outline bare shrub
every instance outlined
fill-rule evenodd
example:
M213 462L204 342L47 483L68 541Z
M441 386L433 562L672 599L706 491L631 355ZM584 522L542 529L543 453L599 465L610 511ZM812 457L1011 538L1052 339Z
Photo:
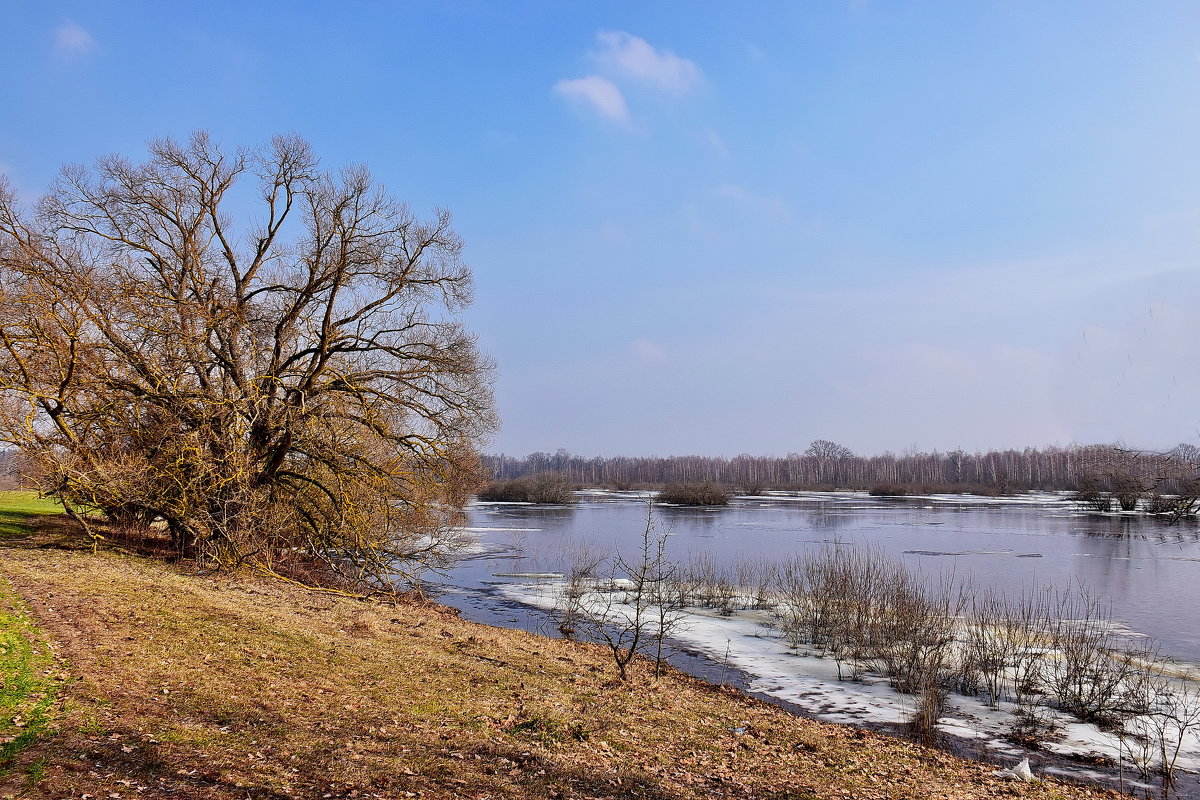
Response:
M1177 507L1175 498L1165 496L1155 491L1148 496L1145 509L1147 513L1156 515L1161 514L1170 514L1175 512Z
M1200 724L1200 687L1193 682L1175 677L1173 665L1163 660L1156 659L1140 662L1137 674L1129 679L1126 694L1131 706L1118 729L1122 770L1126 757L1142 779L1148 780L1158 775L1166 797L1176 780L1178 759L1185 741Z
M576 497L573 492L574 485L566 478L555 473L540 473L536 475L490 483L478 492L478 499L491 502L521 502L538 504L557 505L576 503Z
M752 559L740 558L735 562L733 572L743 601L748 603L751 608L758 610L769 608L776 602L775 593L777 565L764 559Z
M991 707L995 707L1004 699L1016 700L1040 683L1040 663L1042 651L1042 638L1038 632L1044 629L1044 606L1035 595L1026 595L1015 600L989 589L971 598L970 610L963 633L962 651L963 671L972 670Z
M1200 688L1193 683L1169 685L1168 691L1158 693L1150 715L1153 725L1154 740L1158 749L1158 771L1165 791L1169 790L1176 781L1178 759L1185 741L1192 731L1200 727Z
M1115 473L1109 476L1113 496L1119 504L1122 511L1136 511L1140 499L1146 494L1147 488L1146 484L1142 478L1130 473Z
M814 607L809 581L808 559L804 556L795 556L779 566L775 574L776 581L775 592L777 599L774 611L777 626L784 635L791 646L796 647L803 643L813 643L813 631L818 627L819 621L813 619Z
M1112 500L1111 495L1106 491L1103 478L1095 472L1086 472L1078 478L1076 491L1069 499L1082 504L1095 511L1106 512L1111 510Z
M869 593L863 585L867 577L852 554L840 549L830 549L803 561L809 589L810 621L809 634L811 643L817 645L834 658L840 679L844 677L843 669L848 663L851 677L859 676L859 665L855 657L860 645L865 639L863 624L869 617Z
M1148 712L1158 704L1158 698L1170 689L1170 681L1159 672L1148 670L1139 675L1139 679L1131 682L1127 692L1130 699L1143 713L1131 714L1116 728L1119 748L1119 767L1123 773L1127 761L1143 780L1150 780L1154 773L1154 760L1157 748L1155 740L1155 723Z
M568 638L572 638L586 612L584 607L585 599L589 593L595 591L595 584L598 573L605 560L605 556L597 544L590 542L573 545L568 549L564 574L565 581L561 599L557 608L559 623L559 631Z
M909 720L909 729L913 737L921 741L930 742L936 739L936 725L945 712L948 696L944 676L939 668L931 663L926 665L920 677L917 703L913 713Z
M656 502L680 505L713 506L721 506L728 505L732 497L731 492L724 487L708 482L696 484L668 484L657 495Z
M879 652L881 633L886 629L879 624L882 617L885 589L895 577L895 565L875 550L832 548L801 561L809 591L809 640L835 659L840 679L858 679Z
M631 556L618 553L611 558L607 583L589 596L581 605L580 623L586 627L590 638L608 646L621 681L628 681L630 664L649 642L655 645L655 675L660 674L665 640L681 620L682 595L671 587L677 584L678 567L666 557L667 535L657 530L653 518L653 504L648 504L646 522L638 551Z
M691 604L703 607L711 607L713 603L713 588L717 580L718 568L715 560L711 553L704 552L691 557L679 578Z
M946 581L932 587L919 575L911 573L895 563L887 573L889 579L876 622L875 646L877 662L894 687L903 692L928 694L948 680L955 658L954 652L956 620L969 598L961 584Z
M1040 702L1044 678L1048 620L1049 612L1045 593L1027 592L1018 599L1009 602L1009 621L1004 630L1005 635L1013 639L1011 655L1011 682L1012 698L1021 708L1032 709Z
M728 568L718 564L711 553L702 553L692 557L688 565L682 572L681 578L693 602L704 607L719 609L723 615L731 615L737 606L738 586Z
M656 679L660 677L665 663L664 651L666 642L675 630L683 624L683 612L688 606L687 595L683 584L679 579L679 567L675 564L659 567L660 580L655 580L651 585L651 600L655 667L654 674ZM660 540L655 549L655 556L663 566L667 564L661 550L665 538Z
M519 479L496 481L483 486L477 493L477 498L482 501L495 502L527 502L525 488Z
M1056 595L1047 633L1054 654L1046 658L1043 677L1047 690L1059 706L1085 720L1111 724L1130 711L1126 691L1137 670L1137 662L1149 657L1149 653L1132 653L1124 649L1112 625L1109 604L1080 586L1070 586Z
M1200 478L1194 477L1188 477L1177 481L1178 485L1176 499L1176 513L1181 516L1187 514L1195 513L1200 500Z

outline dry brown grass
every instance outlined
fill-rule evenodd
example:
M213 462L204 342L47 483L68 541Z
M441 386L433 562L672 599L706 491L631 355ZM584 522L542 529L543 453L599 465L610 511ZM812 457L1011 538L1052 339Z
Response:
M840 798L1099 797L1107 793L1051 781L1030 787L991 778L990 768L917 745L850 728L801 720L764 703L678 674L618 686L607 654L595 647L472 624L432 604L385 606L311 593L277 582L194 574L143 558L34 546L28 541L0 551L0 570L27 602L70 675L54 734L28 748L0 792L35 798L324 798L328 797L521 798L644 797ZM41 780L27 787L30 764Z

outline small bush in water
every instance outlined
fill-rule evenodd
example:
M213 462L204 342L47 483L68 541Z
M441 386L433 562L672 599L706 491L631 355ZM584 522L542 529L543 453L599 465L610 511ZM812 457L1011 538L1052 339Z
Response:
M477 494L480 500L496 502L524 502L540 504L567 504L575 502L572 483L566 478L554 473L542 473L510 480L496 481L486 486Z
M731 493L726 488L706 482L701 484L669 484L660 491L657 497L657 502L684 505L719 506L728 504L731 498Z

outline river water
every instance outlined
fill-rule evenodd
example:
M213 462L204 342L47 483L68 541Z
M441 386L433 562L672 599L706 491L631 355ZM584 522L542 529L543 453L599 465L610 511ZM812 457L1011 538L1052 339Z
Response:
M954 495L878 499L859 492L781 494L736 498L729 506L716 509L654 505L652 523L667 534L669 555L680 562L707 552L719 563L731 564L740 559L782 560L834 544L877 548L932 578L949 572L979 588L990 587L1016 594L1048 585L1064 586L1072 580L1111 602L1113 619L1157 641L1164 654L1187 662L1200 662L1200 530L1193 518L1175 522L1138 514L1101 514L1084 512L1061 494L1038 494L999 499ZM577 505L552 507L496 503L472 503L466 530L479 542L455 568L432 584L442 601L481 622L550 631L547 621L515 605L495 588L503 582L529 580L511 575L561 572L573 550L587 543L606 551L632 551L640 542L648 518L645 495L586 490Z

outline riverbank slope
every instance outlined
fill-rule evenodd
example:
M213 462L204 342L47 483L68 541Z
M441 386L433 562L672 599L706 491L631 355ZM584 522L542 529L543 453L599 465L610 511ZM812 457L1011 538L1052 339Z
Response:
M770 797L823 798L1102 797L1111 794L1052 781L1029 786L992 777L993 767L967 762L933 749L842 726L798 719L772 706L674 672L655 682L644 670L630 686L617 684L607 654L598 648L470 623L443 608L427 604L374 605L240 576L204 575L145 559L72 547L49 530L27 532L11 520L0 534L0 617L26 623L13 629L28 646L27 670L38 679L27 687L46 718L12 755L0 781L0 795L39 798L93 797L282 798L369 797L395 798ZM0 737L15 740L30 724L19 711L0 721Z

